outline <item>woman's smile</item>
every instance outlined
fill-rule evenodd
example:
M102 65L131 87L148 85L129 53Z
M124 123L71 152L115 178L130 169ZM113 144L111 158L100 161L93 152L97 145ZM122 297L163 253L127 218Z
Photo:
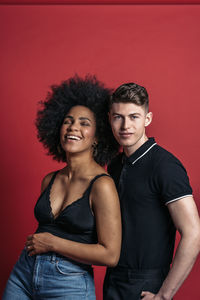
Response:
M93 145L96 139L95 137L96 131L96 122L95 117L92 111L88 108L84 106L77 105L77 106L72 107L65 117L60 132L61 144L64 151L69 153L71 152L76 153L86 151L91 151Z

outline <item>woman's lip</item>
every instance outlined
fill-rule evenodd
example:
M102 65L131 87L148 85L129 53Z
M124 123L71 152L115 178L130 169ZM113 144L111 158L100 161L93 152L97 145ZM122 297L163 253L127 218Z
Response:
M74 140L78 141L82 139L82 137L72 134L67 134L63 137L66 139L70 140Z

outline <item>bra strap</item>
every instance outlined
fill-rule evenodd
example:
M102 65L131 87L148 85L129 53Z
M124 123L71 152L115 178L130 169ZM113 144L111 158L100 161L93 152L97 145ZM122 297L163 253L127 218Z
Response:
M48 188L51 188L52 185L58 172L60 171L58 170L56 171L55 171L48 185Z
M90 193L93 183L99 178L104 176L111 177L109 174L101 173L103 174L99 174L94 177L91 181L86 191L86 192Z

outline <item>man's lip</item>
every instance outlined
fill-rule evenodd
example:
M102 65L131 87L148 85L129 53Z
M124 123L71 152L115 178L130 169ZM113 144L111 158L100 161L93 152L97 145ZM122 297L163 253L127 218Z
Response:
M123 132L125 133L121 132L118 134L121 136L129 136L133 134L134 133L125 132L127 133Z

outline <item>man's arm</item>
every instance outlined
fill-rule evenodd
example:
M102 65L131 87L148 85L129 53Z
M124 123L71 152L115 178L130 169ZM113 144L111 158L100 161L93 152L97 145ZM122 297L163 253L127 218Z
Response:
M162 286L159 291L156 295L149 292L142 292L143 300L151 300L149 299L157 300L169 300L173 297L184 281L193 267L195 261L200 250L200 222L198 212L194 201L192 196L188 196L181 199L168 204L168 208L173 221L175 225L181 236L181 238L175 254L172 267L167 276Z

